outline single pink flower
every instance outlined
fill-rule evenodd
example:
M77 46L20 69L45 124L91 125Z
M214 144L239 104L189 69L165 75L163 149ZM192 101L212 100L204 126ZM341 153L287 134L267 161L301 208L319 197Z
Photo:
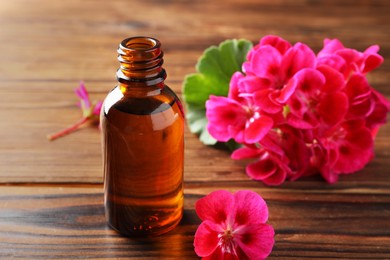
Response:
M322 151L321 151L320 156L325 156L326 159L323 165L319 165L319 169L324 178L331 183L335 182L337 178L334 174L350 174L359 170L363 169L366 164L374 157L373 144L374 146L372 132L365 126L364 120L351 120L326 131L320 136L317 139Z
M250 96L245 96L241 97L238 88L238 82L244 76L240 73L235 73L232 77L230 84L229 95L228 97L219 97L211 95L209 99L206 103L206 115L209 122L208 126L208 130L211 135L219 141L225 142L232 138L239 143L254 143L259 141L266 135L273 125L273 120L262 113L259 106L253 104L252 97Z
M88 122L95 123L99 122L99 118L100 112L103 102L98 100L96 103L92 104L89 98L88 92L83 82L80 82L79 87L74 90L76 95L80 98L78 105L82 111L82 118L74 124L56 133L48 135L48 139L51 141L68 134L77 130L83 125Z
M254 192L246 190L237 191L233 194L224 190L219 190L213 192L197 201L195 205L196 212L202 221L195 234L194 245L196 254L204 259L264 259L271 253L274 243L274 230L272 226L265 224L268 219L268 209L266 203L260 195Z
M248 54L248 60L243 63L243 69L247 77L244 81L248 81L250 85L257 85L257 88L251 88L256 90L254 94L254 102L261 107L266 113L276 113L281 111L288 100L294 93L296 85L289 83L296 73L305 68L315 68L315 54L306 44L298 43L292 46L286 41L281 38L275 37L269 37L261 40L259 45L254 47L252 51Z

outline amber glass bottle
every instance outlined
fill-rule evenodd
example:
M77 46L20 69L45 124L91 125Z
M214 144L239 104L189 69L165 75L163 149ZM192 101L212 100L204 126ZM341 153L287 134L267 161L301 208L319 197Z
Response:
M134 37L123 40L120 44L118 50L118 59L120 63L120 67L117 72L118 85L107 96L104 102L101 115L103 158L105 195L104 193L106 218L110 226L121 233L128 236L137 236L158 235L173 229L179 222L182 216L183 202L183 194L184 128L184 117L181 103L172 90L164 82L167 72L162 68L163 56L160 41L147 37Z

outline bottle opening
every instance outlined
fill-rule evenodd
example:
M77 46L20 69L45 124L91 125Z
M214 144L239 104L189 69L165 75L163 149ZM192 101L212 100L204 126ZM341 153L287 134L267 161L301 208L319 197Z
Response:
M144 51L153 50L160 47L160 42L157 40L153 38L149 37L144 37L140 36L138 37L134 37L128 38L122 41L121 45L126 49L129 51Z
M117 77L120 82L141 82L146 85L154 85L163 82L166 77L165 71L162 67L163 63L163 52L161 49L161 43L156 39L149 37L140 36L136 37L131 37L123 40L119 46L118 51L118 59L120 63L120 67L117 72Z

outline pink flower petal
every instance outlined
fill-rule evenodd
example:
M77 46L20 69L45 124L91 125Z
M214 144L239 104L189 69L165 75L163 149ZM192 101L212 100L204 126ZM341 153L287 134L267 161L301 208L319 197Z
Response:
M331 184L336 182L338 179L338 174L336 174L332 166L335 160L330 154L331 154L331 150L325 148L320 142L315 144L311 147L312 156L310 160L311 166L315 167L315 171L319 171L321 175L327 182Z
M244 79L244 75L240 72L237 72L233 74L230 81L228 98L235 100L239 102L242 100L239 96L240 92L239 87L239 81L243 79Z
M246 167L246 171L248 176L255 180L259 180L268 185L279 185L284 182L287 176L287 172L286 167L280 160L276 160L275 157L271 156L268 154L262 156L259 160L255 162L250 164Z
M234 199L233 195L229 192L225 190L220 190L209 193L211 194L198 200L195 205L196 212L199 217L202 221L209 220L217 224L220 224L226 222L230 213L230 209L234 207Z
M247 147L243 147L238 149L237 149L231 154L231 158L235 160L248 159L258 157L261 152L261 149L254 149Z
M246 190L242 190L234 193L235 203L235 209L233 210L235 213L234 223L239 226L244 225L256 225L260 223L265 223L268 219L268 208L265 201L260 195L255 192Z
M329 126L333 126L337 124L343 120L348 110L348 98L344 93L340 92L337 92L327 95L326 94L319 104L317 108L318 113L322 120Z
M246 93L250 93L250 94L260 90L268 89L269 88L271 84L270 80L263 78L248 75L240 80L239 85L241 92Z
M374 89L372 89L372 98L374 103L374 107L372 112L366 118L366 123L369 128L374 128L378 126L382 125L386 123L387 115L389 113L390 107L390 102L382 95Z
M322 50L318 53L318 57L321 57L328 54L332 54L339 50L343 49L345 48L341 42L337 39L325 39L324 42L324 46Z
M280 144L281 140L280 139L280 135L278 134L274 131L270 131L260 142L261 146L265 148L259 150L262 151L265 149L268 151L272 151L271 152L280 156L282 156L284 155L284 151L281 146Z
M205 257L209 256L217 249L219 240L218 234L222 231L221 227L218 225L209 220L204 220L199 226L195 233L194 246L196 254L201 257Z
M367 73L373 70L378 67L382 64L384 60L383 57L378 54L371 54L367 56L364 61L364 67L362 72L365 73Z
M373 99L371 98L367 98L364 100L362 100L357 103L353 104L351 104L348 112L347 119L359 119L366 118L371 114L375 107L375 104Z
M256 91L254 94L253 99L256 105L258 105L264 111L268 113L274 114L280 112L282 109L282 105L277 103L271 97L272 93L273 95L273 90L269 89L263 89L265 90Z
M230 134L230 135L234 136L234 140L238 143L244 143L244 132L245 131L236 129L232 126L231 125L228 129L228 131Z
M275 99L279 104L284 105L288 100L294 93L297 87L297 85L295 81L294 80L290 80L281 90L279 94Z
M260 141L270 130L273 126L273 120L269 117L265 116L261 116L258 118L253 120L253 122L250 122L247 126L245 130L245 142L249 144L256 143Z
M211 136L215 138L217 140L221 142L226 142L230 140L231 138L231 137L228 131L225 130L227 129L222 129L215 127L212 125L208 124L207 126L207 130Z
M310 93L311 95L315 94L317 90L321 89L323 85L324 85L326 80L323 74L317 70L313 69L303 69L297 73L294 77L294 78L298 79L299 89L300 91Z
M98 101L95 105L93 110L93 114L98 115L100 115L101 108L103 104L103 103L102 101Z
M262 159L253 163L249 164L246 169L248 176L255 180L263 180L267 178L273 174L277 171L277 166L273 160L268 157L263 159Z
M79 87L75 89L76 93L77 95L78 93L78 96L82 99L88 98L89 94L88 96L88 91L86 89L84 82L80 82Z
M375 106L374 101L371 97L371 88L368 83L366 78L360 74L353 74L350 78L345 88L345 92L348 97L350 109L349 108L348 118L350 119L363 118L367 116L371 113Z
M291 44L287 41L280 37L272 35L269 35L264 37L260 40L260 44L261 46L266 45L270 45L279 51L281 55L284 55L286 51L290 48L291 48Z
M306 144L300 131L292 128L283 128L282 141L282 145L288 158L289 157L288 168L292 170L293 176L289 176L290 179L294 180L301 176L306 170L309 166L310 155L310 151ZM282 168L281 165L278 167Z
M354 49L344 48L346 49L339 50L336 54L340 56L345 60L346 64L346 68L344 72L344 75L347 80L352 72L360 72L359 69L362 63L362 60L363 54Z
M325 82L325 78L322 73L314 69L302 69L294 75L294 77L289 81L287 85L283 90L278 101L282 103L287 102L291 95L298 89L307 95L313 95L323 86Z
M364 52L364 54L376 54L378 53L380 49L379 45L372 45L368 47Z
M291 97L292 98L288 101L287 105L288 104L290 111L290 112L288 115L292 114L297 117L301 119L308 110L309 108L306 104L302 98L298 98L298 95L295 95Z
M317 66L317 70L321 72L325 78L325 82L321 88L322 93L323 92L331 92L341 90L345 85L343 74L338 71L335 69L329 66L323 65Z
M80 82L80 83L79 87L75 89L75 92L77 96L81 99L81 101L84 105L83 109L89 109L91 107L91 103L90 103L88 91L86 89L84 82Z
M316 58L314 53L307 45L300 43L296 43L293 47L289 49L283 57L281 64L282 78L287 80L291 78L296 73L302 69L307 68L314 68Z
M339 175L335 173L335 171L331 168L333 167L323 167L321 170L321 175L329 184L333 184L338 181L339 177Z
M328 55L319 56L317 59L317 66L320 66L325 65L335 69L336 70L343 74L343 73L346 69L346 61L340 56L336 54L326 54Z
M219 141L225 142L232 138L234 138L239 132L244 130L245 126L246 118L246 113L238 102L232 99L227 98L223 97L210 96L209 100L206 103L206 116L209 122L207 128L210 134Z
M278 50L271 46L266 45L259 47L253 55L252 60L248 64L247 68L246 73L252 74L262 78L266 78L271 79L278 77L280 65L282 57ZM244 63L245 64L248 62Z
M260 224L256 225L249 225L246 230L248 231L245 234L241 235L239 239L236 240L238 245L241 250L245 255L239 255L239 259L266 259L271 252L274 244L274 236L275 232L272 226L265 224Z
M349 132L345 139L340 141L339 150L339 158L334 166L336 172L345 174L352 173L356 171L361 170L373 157L373 139L370 131L367 128L363 127L359 129L349 130Z
M298 129L312 129L318 127L319 123L317 119L313 117L306 113L302 116L300 117L295 115L291 113L287 117L287 121L289 125Z
M386 123L387 115L389 113L389 109L384 105L380 103L375 103L374 109L373 110L370 115L366 118L367 122L367 126L371 129L384 124Z
M364 65L362 73L367 73L373 70L378 67L382 64L384 60L382 56L381 56L377 53L379 50L379 46L377 45L372 45L364 51L364 60L363 65Z
M280 185L286 180L287 176L287 171L283 169L279 168L275 173L268 177L262 180L263 183L270 186L278 186Z
M353 74L348 81L346 87L345 86L345 91L351 102L352 101L364 99L370 96L371 92L371 89L366 78L361 74Z
M222 260L220 259L227 260L241 260L236 256L231 254L225 253L227 252L222 252L221 247L217 247L215 251L210 255L206 257L202 257L202 260Z

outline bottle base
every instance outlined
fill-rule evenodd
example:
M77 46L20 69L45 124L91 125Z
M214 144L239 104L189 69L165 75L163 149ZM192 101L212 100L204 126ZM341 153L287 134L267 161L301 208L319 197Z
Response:
M152 228L151 226L133 225L128 226L121 224L123 225L118 226L109 221L107 221L107 226L121 235L127 237L150 237L159 236L169 232L175 229L179 224L182 219L182 215L180 218L166 226L158 228Z
M105 208L106 219L109 226L124 236L155 236L163 234L175 228L181 220L183 215L183 207L182 200L173 205L162 206L160 200L160 205L154 204L158 199L153 200L153 207L149 206L139 206L140 202L139 200L138 203L126 204L113 203L109 200L106 201Z

